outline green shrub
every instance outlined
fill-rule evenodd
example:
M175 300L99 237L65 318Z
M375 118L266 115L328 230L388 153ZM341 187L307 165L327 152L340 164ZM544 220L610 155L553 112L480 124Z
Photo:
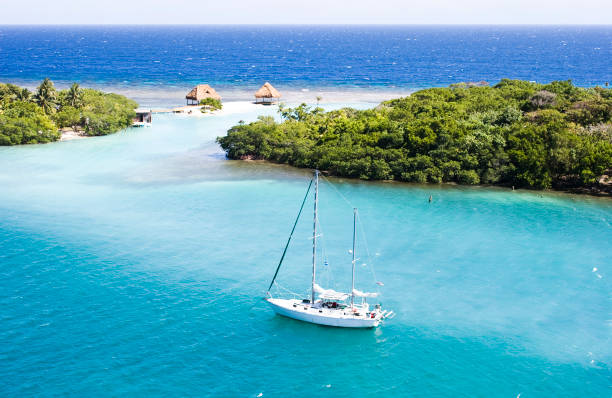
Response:
M45 143L55 141L59 139L60 135L56 126L49 118L40 107L33 103L20 101L14 101L3 107L3 110L0 114L0 145L17 145L22 144Z
M249 124L242 123L231 128L225 136L216 138L229 158L251 157L301 167L320 168L338 176L367 179L391 179L423 183L455 182L461 184L498 184L535 188L587 186L593 183L612 166L612 90L602 88L586 89L575 87L568 81L543 84L505 79L493 87L470 87L466 85L422 90L408 97L387 101L372 110L343 109L327 112L303 104L295 108L280 107L279 112L283 122L277 123L269 116Z
M74 128L81 124L81 112L77 109L71 106L64 106L57 113L53 115L53 119L59 128L68 127Z
M61 136L58 130L58 126L84 129L88 135L101 135L113 133L131 125L137 103L121 95L104 93L93 89L82 89L75 83L70 89L57 92L49 79L45 79L38 88L34 96L27 90L11 84L0 84L0 145L13 145L22 144L45 143L58 140Z
M207 107L213 110L218 110L222 109L222 104L221 100L216 99L208 97L200 101L200 105L201 105L205 106L205 108L201 108L202 112L206 112L206 108Z

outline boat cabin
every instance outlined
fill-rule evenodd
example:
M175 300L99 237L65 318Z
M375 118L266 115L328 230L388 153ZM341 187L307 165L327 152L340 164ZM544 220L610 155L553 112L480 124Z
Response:
M150 126L152 122L152 111L149 109L135 109L136 115L133 119L133 124L131 124L135 127L139 127Z

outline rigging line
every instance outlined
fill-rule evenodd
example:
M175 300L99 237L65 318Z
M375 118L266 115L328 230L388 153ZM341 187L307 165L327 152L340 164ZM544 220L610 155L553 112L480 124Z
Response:
M303 209L314 179L311 179L310 183L301 205L299 211L292 229L285 247L275 272L272 280L267 290L269 292L277 276L285 256L291 240L296 227Z
M363 226L361 222L360 216L358 212L357 219L359 224L360 230L362 234L364 243L365 243L366 251L368 259L367 259L371 273L374 279L374 282L378 282L377 281L373 266L371 265L372 259L367 244L367 240ZM342 194L330 180L323 175L321 173L320 176L328 185L332 187L341 198L352 208L356 207ZM380 292L378 285L377 286L377 291Z
M324 176L325 175L320 174L320 178L321 176L327 183L330 186L339 194L341 198L347 202L351 208L355 208L357 206L355 206L338 190L331 181Z
M280 289L278 290L283 290L288 293L294 296L294 297L298 297L301 295L290 290L289 289L284 287L278 283L276 283L276 286Z
M321 238L319 241L320 243L321 260L321 264L325 266L323 267L324 273L327 278L327 284L329 284L329 277L327 257L326 253L326 248L324 239ZM320 232L320 236L324 236L324 232L321 224L319 220L317 220L318 229ZM323 273L320 269L320 275Z
M334 276L328 261L327 252L324 238L318 241L320 242L322 258L322 263L328 265L324 268L325 272L325 276L327 277L327 287L335 287L335 281ZM317 224L320 231L320 235L324 237L324 231L321 224L320 220L317 220ZM331 285L330 283L331 280Z
M374 269L373 261L370 253L365 232L365 230L361 221L359 213L357 215L357 219L359 226L360 231L363 237L363 241L365 248L368 261L368 266L373 277L376 285L377 292L381 293L380 292L380 290Z

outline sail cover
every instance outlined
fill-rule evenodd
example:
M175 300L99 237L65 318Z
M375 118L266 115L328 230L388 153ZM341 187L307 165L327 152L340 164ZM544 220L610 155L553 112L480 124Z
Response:
M356 289L353 289L353 295L359 297L369 297L374 298L378 296L378 293L367 292L363 292Z
M332 300L337 300L341 301L347 299L349 295L346 293L336 291L332 289L325 289L323 288L319 285L315 283L314 286L314 291L319 294L319 295L321 299Z

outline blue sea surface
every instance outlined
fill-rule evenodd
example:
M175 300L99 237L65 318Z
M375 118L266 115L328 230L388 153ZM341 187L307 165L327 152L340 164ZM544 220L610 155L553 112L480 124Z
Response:
M360 208L357 287L368 292L381 280L382 305L398 315L376 330L348 330L320 327L276 316L261 299L271 279L310 177L309 171L258 162L228 161L214 139L240 120L251 121L261 114L275 115L276 108L226 104L226 114L205 118L155 114L152 128L126 130L114 135L42 145L0 147L0 397L74 396L367 397L379 396L446 397L611 397L612 378L612 200L605 198L495 188L362 182L335 178L321 185L320 217L323 236L319 246L329 265L320 268L320 283L342 291L350 286L352 206ZM543 81L570 79L585 87L612 81L612 27L254 27L0 26L0 80L32 86L46 76L63 85L73 81L145 98L151 103L176 104L194 83L209 82L224 96L251 97L253 88L268 79L285 93L320 90L348 92L346 101L324 107L370 107L363 99L368 92L402 92L463 81L496 81L504 77ZM306 295L310 284L311 216L309 202L277 280L281 287Z
M359 239L357 285L362 291L377 288L373 281L383 281L381 303L398 315L376 330L350 330L322 327L275 316L261 299L272 276L310 177L309 171L262 163L226 160L213 139L239 120L249 121L262 113L274 114L273 107L222 116L198 118L156 114L152 128L126 130L116 135L42 145L0 148L0 352L0 395L4 397L76 396L365 397L384 396L449 397L609 397L612 378L612 284L612 201L601 198L503 189L362 182L335 178L321 185L320 214L323 250L330 266L321 265L320 281L327 286L346 290L349 285L353 206L358 206L367 246ZM281 287L306 295L310 281L312 201L308 204L278 278Z
M204 81L224 90L239 88L250 90L268 80L284 89L320 88L386 90L411 90L466 81L487 81L494 83L503 78L533 80L541 82L570 79L580 86L602 85L612 81L612 26L0 26L0 80L34 84L46 77L61 83L76 81L88 85L113 86L126 89L183 89Z

